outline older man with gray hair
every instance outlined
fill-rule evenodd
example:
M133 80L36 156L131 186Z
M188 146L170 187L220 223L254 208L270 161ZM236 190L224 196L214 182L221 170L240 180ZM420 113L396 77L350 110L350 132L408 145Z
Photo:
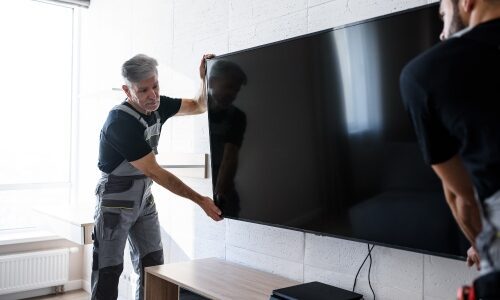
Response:
M159 166L155 158L162 125L172 116L200 114L206 111L207 102L205 74L206 70L205 60L214 56L204 54L199 69L202 82L199 94L195 99L175 99L164 96L160 96L157 63L155 59L140 53L127 61L122 65L122 73L125 83L122 88L127 97L125 101L113 108L109 113L100 134L99 156L98 167L103 172L96 189L97 201L95 216L95 225L93 234L94 244L91 286L92 290L92 299L117 299L119 278L123 268L123 254L126 241L129 241L132 261L135 271L139 276L136 294L136 299L143 299L144 267L163 264L163 250L157 211L151 189L153 181L172 192L193 201L201 207L209 217L216 221L221 220L221 212L211 199L197 193L168 171Z

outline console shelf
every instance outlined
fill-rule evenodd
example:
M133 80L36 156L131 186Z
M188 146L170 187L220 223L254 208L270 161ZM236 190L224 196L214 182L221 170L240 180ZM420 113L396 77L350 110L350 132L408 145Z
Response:
M268 300L273 290L298 284L300 283L280 276L257 270L220 259L214 258L208 258L145 268L145 299L150 300L178 300L180 287L210 299L230 300L239 299L262 299Z

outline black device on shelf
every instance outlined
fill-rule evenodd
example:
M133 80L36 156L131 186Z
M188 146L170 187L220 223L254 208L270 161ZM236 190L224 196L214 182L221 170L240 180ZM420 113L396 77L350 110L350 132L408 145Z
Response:
M363 297L361 294L356 293L319 282L315 281L316 282L311 282L274 290L272 295L270 299L283 300L357 300Z
M220 56L208 61L208 113L214 199L221 208L225 217L319 234L448 257L462 259L469 245L456 224L446 203L439 180L422 158L411 123L402 103L399 87L400 72L407 62L438 42L442 26L437 3L377 18Z

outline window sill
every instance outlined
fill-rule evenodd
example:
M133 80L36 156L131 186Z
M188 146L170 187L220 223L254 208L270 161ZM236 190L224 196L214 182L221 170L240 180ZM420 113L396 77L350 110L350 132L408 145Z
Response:
M92 243L91 233L93 229L93 211L88 207L66 206L54 206L50 207L40 207L34 208L34 211L37 215L38 227L54 234L60 237L81 245L89 244Z
M34 229L12 230L6 230L0 231L0 246L18 244L45 241L61 239L62 238L50 232L33 228Z

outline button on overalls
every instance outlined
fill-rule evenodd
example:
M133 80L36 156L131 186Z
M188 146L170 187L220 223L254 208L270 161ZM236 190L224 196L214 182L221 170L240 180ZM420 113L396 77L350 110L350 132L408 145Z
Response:
M118 281L123 269L123 256L125 244L128 237L131 257L135 272L140 275L137 284L136 299L143 299L144 267L163 264L163 250L158 216L151 190L152 180L130 164L126 159L109 174L103 173L97 185L96 192L97 200L94 218L94 246L91 284L92 294L92 299L116 299L118 295ZM161 121L158 112L154 112L157 121L151 126L135 111L122 103L113 109L120 110L131 115L145 127L144 137L156 155L161 127Z

